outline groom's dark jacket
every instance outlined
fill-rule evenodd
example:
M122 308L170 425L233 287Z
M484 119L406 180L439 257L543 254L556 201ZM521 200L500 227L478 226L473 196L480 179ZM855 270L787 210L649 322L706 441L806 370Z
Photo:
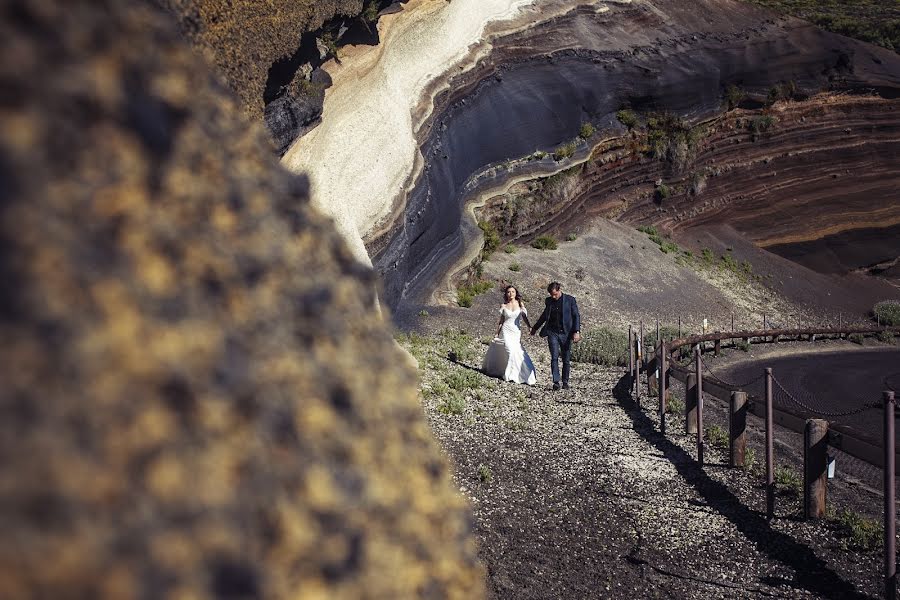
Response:
M566 337L570 337L576 332L580 332L580 316L577 304L575 298L567 294L563 293L559 300L562 304L561 309L561 317L563 333ZM548 333L547 328L549 324L548 320L550 315L550 306L553 301L552 297L545 298L545 308L542 314L532 329L537 330L543 326L540 332L540 336L547 337Z

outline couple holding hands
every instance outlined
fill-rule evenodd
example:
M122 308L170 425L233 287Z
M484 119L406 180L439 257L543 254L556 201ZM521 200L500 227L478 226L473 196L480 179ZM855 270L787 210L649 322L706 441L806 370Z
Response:
M569 389L571 343L580 341L580 317L575 297L562 293L560 282L551 282L547 288L548 296L545 300L545 309L532 328L528 319L527 312L517 288L511 284L504 289L504 303L501 307L497 335L487 351L482 367L485 373L510 381L532 385L537 381L534 365L522 345L520 323L523 319L532 336L540 328L540 335L547 338L551 357L551 367L554 390ZM561 378L558 362L561 357L563 364Z

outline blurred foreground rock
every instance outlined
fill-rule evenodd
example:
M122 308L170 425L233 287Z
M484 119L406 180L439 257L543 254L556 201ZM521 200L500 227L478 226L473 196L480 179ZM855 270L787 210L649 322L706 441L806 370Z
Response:
M423 419L414 386L414 373L393 343L387 326L372 314L374 275L355 263L327 221L308 208L306 182L280 169L260 128L246 123L200 59L182 44L173 24L154 6L129 0L74 2L0 0L0 32L5 48L0 70L0 451L0 598L321 598L478 597L482 592L468 510L452 487L445 464Z

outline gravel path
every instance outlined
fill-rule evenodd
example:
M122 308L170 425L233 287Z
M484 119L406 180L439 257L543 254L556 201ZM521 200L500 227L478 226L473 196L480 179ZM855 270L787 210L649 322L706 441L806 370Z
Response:
M548 389L549 354L535 342L527 343L544 385L531 388L490 379L476 372L483 350L479 340L454 338L447 332L419 338L414 349L423 371L423 402L434 433L452 459L460 489L472 502L482 557L488 572L488 586L494 598L732 598L765 597L859 598L880 596L881 554L877 551L861 552L842 550L838 528L832 521L804 522L796 517L799 499L779 493L776 519L768 522L763 513L760 471L727 469L720 449L707 449L707 466L699 468L694 459L693 439L680 433L684 428L681 417L670 417L667 437L660 436L653 409L640 410L628 395L621 369L582 365L574 366L572 391L553 392ZM465 377L464 407L450 412L441 397L429 390ZM461 363L452 363L443 357L447 347L463 348Z

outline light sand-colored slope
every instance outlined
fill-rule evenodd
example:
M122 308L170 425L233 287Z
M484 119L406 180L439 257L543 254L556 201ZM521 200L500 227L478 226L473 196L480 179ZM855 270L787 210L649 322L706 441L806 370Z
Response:
M284 156L283 164L291 170L306 172L311 178L314 204L325 213L332 216L357 257L366 264L370 262L362 241L362 234L389 215L413 172L417 154L413 113L429 86L444 73L466 59L472 45L481 42L488 25L501 21L510 21L535 0L411 0L400 13L383 17L378 21L382 42L379 46L345 49L339 65L331 61L326 67L335 82L326 95L322 123L295 143Z

